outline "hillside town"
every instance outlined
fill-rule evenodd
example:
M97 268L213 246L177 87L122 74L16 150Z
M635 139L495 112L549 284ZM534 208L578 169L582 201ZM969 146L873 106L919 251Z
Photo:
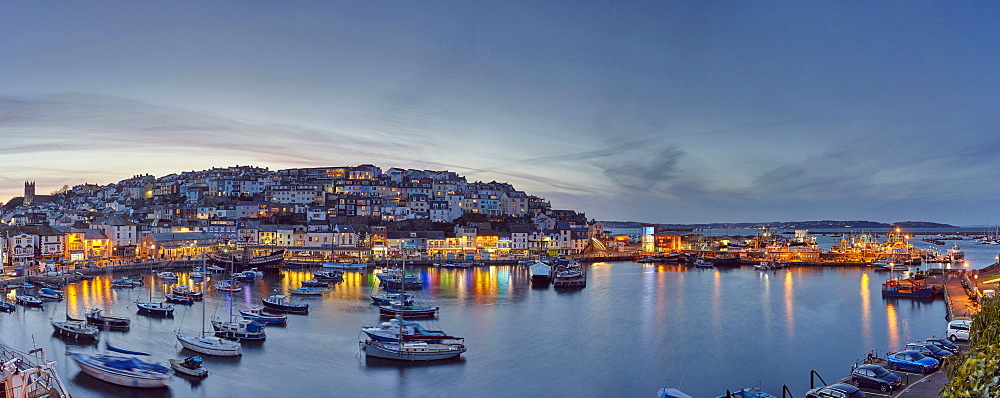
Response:
M385 170L370 164L356 166L284 169L275 171L253 166L239 166L177 173L164 176L140 175L114 183L66 186L48 195L37 194L35 182L25 182L23 196L13 198L0 208L0 251L5 272L52 271L144 260L196 259L207 253L236 249L262 252L286 248L286 259L304 261L363 261L403 255L434 259L473 259L482 260L547 255L573 255L606 251L615 244L601 224L576 211L552 209L548 201L501 182L471 182L454 172L392 168Z

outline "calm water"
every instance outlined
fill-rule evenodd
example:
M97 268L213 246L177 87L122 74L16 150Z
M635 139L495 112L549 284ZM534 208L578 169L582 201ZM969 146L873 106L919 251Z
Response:
M440 319L424 325L440 327L451 334L465 337L469 351L459 361L411 365L365 359L358 351L359 327L377 322L377 312L366 299L377 279L369 274L351 273L322 297L295 299L312 305L309 316L291 315L287 327L267 327L267 342L245 345L245 355L238 359L204 358L211 375L201 382L175 376L166 390L135 390L113 386L86 376L64 356L67 349L97 351L98 346L74 347L52 335L49 319L62 319L67 312L82 319L83 309L98 306L133 319L132 331L103 333L102 339L120 347L150 351L159 362L191 355L177 344L173 333L179 328L188 333L200 331L202 304L179 306L174 319L159 319L136 315L133 300L148 299L151 275L145 275L147 287L110 290L111 275L71 285L63 302L46 304L44 310L19 308L14 314L0 314L1 342L26 351L34 343L60 362L60 370L74 397L117 396L231 397L267 392L277 396L339 396L362 397L401 396L651 396L666 380L695 397L712 397L760 381L765 390L780 394L780 385L787 384L796 395L807 389L809 370L814 368L830 382L848 373L851 364L872 349L896 349L905 343L944 332L944 301L923 302L883 299L878 288L887 275L855 268L793 269L761 272L747 268L719 271L621 262L592 264L588 288L570 292L530 288L528 270L514 267L488 267L466 270L413 269L425 278L424 299L442 307ZM205 295L208 318L227 315L229 305L254 305L270 292L295 287L312 276L305 272L289 271L249 284L251 289L232 296L211 290ZM985 266L996 256L992 247L963 243L974 268ZM155 297L166 285L154 283ZM182 275L181 283L199 286Z

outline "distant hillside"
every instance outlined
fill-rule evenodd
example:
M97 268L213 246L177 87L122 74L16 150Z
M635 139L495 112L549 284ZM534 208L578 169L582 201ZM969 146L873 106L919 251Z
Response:
M753 229L767 228L780 229L821 229L844 228L866 229L898 227L908 229L945 228L959 228L953 225L921 221L906 221L891 223L885 223L861 220L840 221L830 220L821 220L819 221L769 222L747 223L718 223L696 224L660 224L663 228L680 229ZM606 228L639 228L643 223L638 222L602 221Z

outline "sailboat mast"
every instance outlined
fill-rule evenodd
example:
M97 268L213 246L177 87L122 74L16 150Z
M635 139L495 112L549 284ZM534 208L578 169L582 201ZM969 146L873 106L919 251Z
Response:
M399 312L398 316L399 322L399 335L397 340L400 353L402 349L404 337L404 328L403 315L405 299L405 266L406 252L404 247L402 261L400 282L401 284L399 299Z
M205 338L205 327L206 313L207 309L204 296L202 296L203 309L202 314L201 333L201 337ZM202 294L204 295L206 290L205 287L205 278L203 275L201 283L201 290ZM202 269L207 269L205 268L206 262L205 254L203 251L202 255L203 259L203 264Z

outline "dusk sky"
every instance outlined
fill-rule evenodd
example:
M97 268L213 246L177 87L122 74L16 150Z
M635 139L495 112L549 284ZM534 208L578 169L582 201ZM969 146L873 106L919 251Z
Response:
M963 225L1000 223L1000 33L1000 2L837 1L833 2L497 2L3 1L0 7L0 202L21 194L24 180L36 180L39 194L85 182L105 184L140 174L164 175L175 172L248 164L274 169L371 163L379 166L457 171L472 180L499 180L552 201L554 207L585 211L589 218L674 223L852 219L883 221L923 220Z

